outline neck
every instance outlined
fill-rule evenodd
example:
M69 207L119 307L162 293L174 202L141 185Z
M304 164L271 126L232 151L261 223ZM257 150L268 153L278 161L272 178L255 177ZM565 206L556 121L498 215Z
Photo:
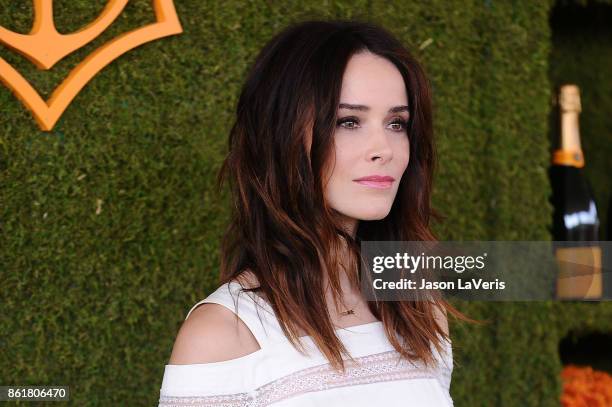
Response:
M352 273L356 273L356 266L351 264L347 242L341 239L340 250L335 255L338 260L338 279L339 293L338 303L334 298L334 290L330 279L326 272L324 273L323 280L326 300L331 313L342 315L349 315L355 313L350 310L361 296L358 283L356 288L352 282Z

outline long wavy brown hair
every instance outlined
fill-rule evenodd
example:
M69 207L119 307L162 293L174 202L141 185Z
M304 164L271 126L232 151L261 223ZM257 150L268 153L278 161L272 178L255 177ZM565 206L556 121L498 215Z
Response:
M263 47L249 71L237 103L236 120L229 135L229 151L219 173L217 186L220 190L229 178L232 195L232 218L222 242L220 279L222 284L238 278L247 269L256 276L259 286L250 289L267 300L273 309L285 334L295 348L303 352L303 347L298 338L298 328L307 333L335 368L344 370L343 354L350 356L335 332L325 300L323 273L327 273L335 302L341 297L339 279L341 260L337 254L348 248L354 269L348 274L355 287L359 287L361 241L436 241L429 227L430 217L441 218L430 205L433 172L435 165L430 85L421 66L391 33L372 23L353 21L304 21L290 26L276 35ZM323 192L334 158L334 134L344 71L351 55L367 50L391 61L402 74L407 92L410 117L408 127L410 150L409 164L401 180L395 200L387 217L374 221L359 221L355 238L344 230L335 211L327 205ZM450 340L435 319L433 306L443 308L458 318L474 322L439 297L432 301L368 301L369 310L383 323L389 342L407 359L423 361L427 365L435 361L430 345L442 350L441 340Z

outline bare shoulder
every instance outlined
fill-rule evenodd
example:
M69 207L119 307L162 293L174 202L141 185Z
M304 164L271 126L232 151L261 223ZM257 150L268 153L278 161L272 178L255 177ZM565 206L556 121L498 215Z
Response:
M442 329L447 336L449 333L447 314L446 309L440 306L435 305L433 306L434 316L438 324Z
M176 365L207 363L225 361L247 355L260 349L258 342L245 324L233 312L222 305L214 303L204 303L193 310L189 316L183 323L177 335L169 362L169 364Z

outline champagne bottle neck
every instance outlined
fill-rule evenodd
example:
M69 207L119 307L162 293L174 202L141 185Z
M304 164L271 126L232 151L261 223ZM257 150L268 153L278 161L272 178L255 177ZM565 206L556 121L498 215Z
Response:
M553 164L560 165L572 166L580 168L584 167L584 159L580 141L579 122L579 111L565 111L561 110L561 137L559 149L556 150L553 154Z

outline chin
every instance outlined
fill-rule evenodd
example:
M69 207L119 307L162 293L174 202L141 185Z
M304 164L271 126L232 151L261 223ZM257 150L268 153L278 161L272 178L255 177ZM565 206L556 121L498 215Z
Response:
M390 212L390 208L381 208L380 210L376 210L372 209L365 211L358 212L355 217L357 219L366 221L370 221L381 220L387 217Z

